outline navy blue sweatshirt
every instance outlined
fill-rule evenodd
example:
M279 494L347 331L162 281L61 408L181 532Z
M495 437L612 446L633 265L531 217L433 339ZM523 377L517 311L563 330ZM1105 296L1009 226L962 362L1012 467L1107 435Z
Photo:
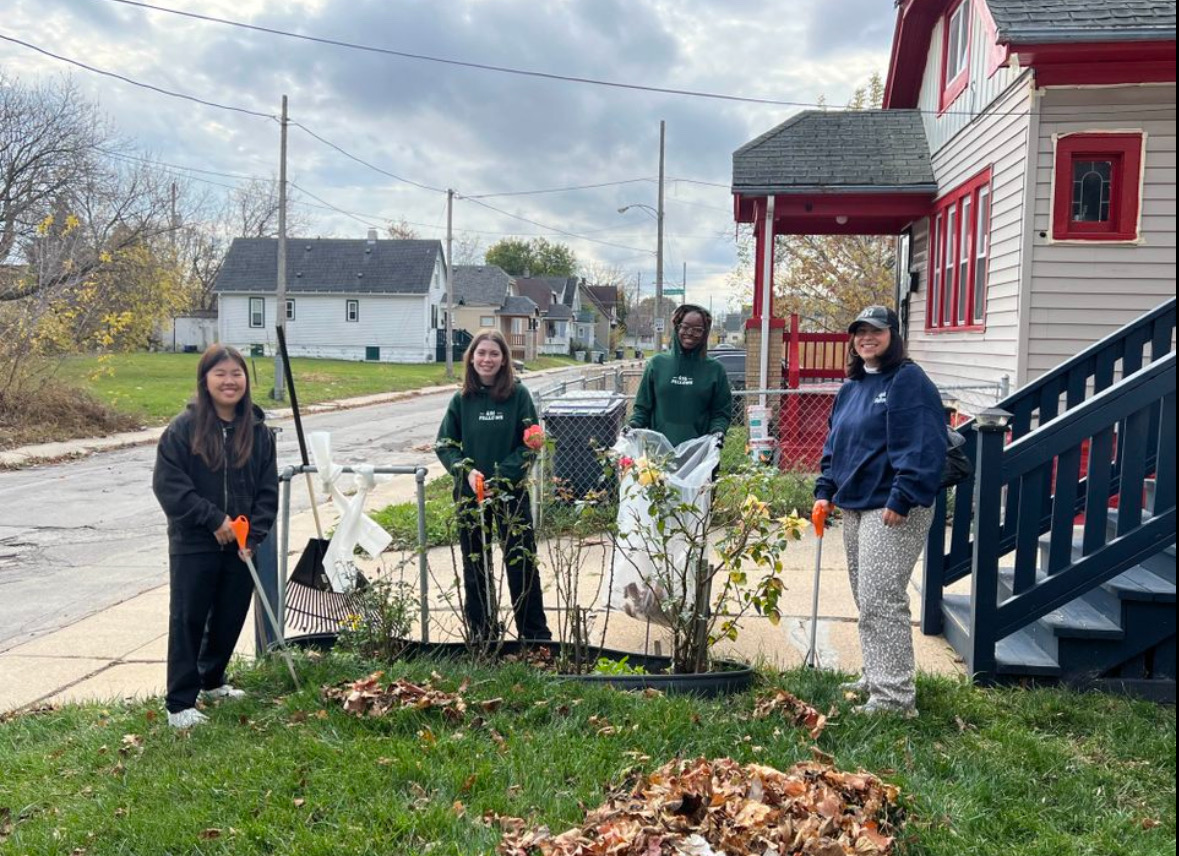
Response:
M906 517L914 506L931 507L939 490L948 446L946 423L939 393L920 367L910 361L892 370L845 382L835 399L814 496L851 510L888 508Z

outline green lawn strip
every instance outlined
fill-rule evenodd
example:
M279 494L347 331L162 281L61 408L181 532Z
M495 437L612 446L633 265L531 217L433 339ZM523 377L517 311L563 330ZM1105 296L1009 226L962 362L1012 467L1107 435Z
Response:
M492 854L500 834L480 821L486 812L524 817L558 830L577 824L633 766L648 772L676 757L725 757L783 768L810 758L813 741L781 720L752 721L753 695L710 701L679 697L645 697L555 681L520 666L497 669L430 660L386 667L387 676L423 681L437 670L447 691L470 678L465 697L473 706L464 723L451 723L435 712L400 712L364 721L320 702L316 686L365 675L372 665L344 656L299 664L309 689L274 702L268 694L285 688L281 665L273 663L238 675L254 697L212 709L212 722L186 736L170 732L160 715L148 720L159 702L76 707L0 723L0 831L12 824L0 852L25 853L235 853ZM824 708L837 702L841 711L817 742L841 769L866 768L901 786L910 816L903 849L905 856L1041 856L1050 852L1092 856L1164 856L1175 849L1175 715L1171 708L1058 690L978 690L947 679L921 678L919 722L852 718L836 687L838 675L796 672L765 678ZM144 746L119 754L126 734L140 734ZM494 714L477 710L477 701L504 698Z
M100 400L119 411L134 414L146 424L162 424L174 416L192 394L199 355L166 353L129 353L103 356L75 356L64 359L56 374L61 380L87 390ZM445 366L437 363L416 365L294 358L292 368L301 405L378 393L403 391L446 384ZM265 407L273 387L274 357L247 357L256 400ZM537 370L575 364L571 358L543 357L526 367Z

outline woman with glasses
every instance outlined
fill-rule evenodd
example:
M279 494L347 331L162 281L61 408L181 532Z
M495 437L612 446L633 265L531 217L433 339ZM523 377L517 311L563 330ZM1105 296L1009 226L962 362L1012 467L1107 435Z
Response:
M948 446L945 418L938 390L919 366L908 358L895 311L882 306L869 306L850 324L847 378L835 399L815 490L815 513L829 513L833 504L843 509L845 547L852 591L860 615L858 626L863 658L863 677L843 689L867 696L867 702L854 711L868 714L891 713L910 718L917 717L914 658L908 585L932 521L932 507L940 487Z
M732 417L732 395L727 375L722 365L708 356L707 346L712 324L711 314L700 306L685 304L674 312L672 318L674 333L670 352L655 355L647 364L638 391L629 427L653 430L663 434L673 446L710 434L722 445Z

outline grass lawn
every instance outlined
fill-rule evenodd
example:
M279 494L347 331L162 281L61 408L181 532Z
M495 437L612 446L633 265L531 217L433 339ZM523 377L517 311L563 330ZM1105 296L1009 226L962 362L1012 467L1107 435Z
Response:
M341 655L300 665L307 687L298 694L274 697L288 685L278 662L239 673L238 680L253 696L213 708L209 724L183 735L167 728L157 701L78 706L0 723L0 851L7 853L166 854L493 854L500 835L481 820L486 813L522 817L560 831L580 823L635 766L648 773L677 757L724 757L781 768L811 757L815 741L782 720L752 720L755 693L716 701L630 694L558 682L518 665L497 670L459 663L423 662L386 666L386 676L423 681L437 671L436 687L452 691L469 678L467 719L454 723L432 711L408 711L362 720L320 700L318 686L365 676L374 665ZM780 685L823 709L836 704L840 710L816 744L843 770L866 769L899 786L909 817L900 854L914 856L1167 856L1175 852L1175 710L1119 699L1054 690L980 690L946 679L922 679L919 686L920 721L852 717L831 673L795 672L764 677L761 690ZM488 714L477 703L497 698L505 703Z
M105 357L79 356L66 359L57 374L60 379L89 391L100 400L119 411L136 415L146 424L162 424L176 414L190 395L194 386L198 354L132 353ZM300 403L307 404L376 393L408 390L447 383L443 364L410 365L296 358L291 361ZM274 357L248 358L256 400L264 406L273 387ZM577 364L572 358L542 357L526 368L537 370Z

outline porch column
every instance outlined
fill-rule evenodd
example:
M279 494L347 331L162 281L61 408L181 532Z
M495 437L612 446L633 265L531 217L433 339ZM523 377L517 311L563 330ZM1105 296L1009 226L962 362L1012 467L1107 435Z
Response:
M746 325L746 369L747 387L754 383L758 389L779 389L783 385L780 367L783 354L784 320L773 316L774 226L774 200L772 196L755 202L754 227L755 242L753 315ZM759 405L766 406L766 395L759 396ZM768 403L775 408L780 403L776 400Z

